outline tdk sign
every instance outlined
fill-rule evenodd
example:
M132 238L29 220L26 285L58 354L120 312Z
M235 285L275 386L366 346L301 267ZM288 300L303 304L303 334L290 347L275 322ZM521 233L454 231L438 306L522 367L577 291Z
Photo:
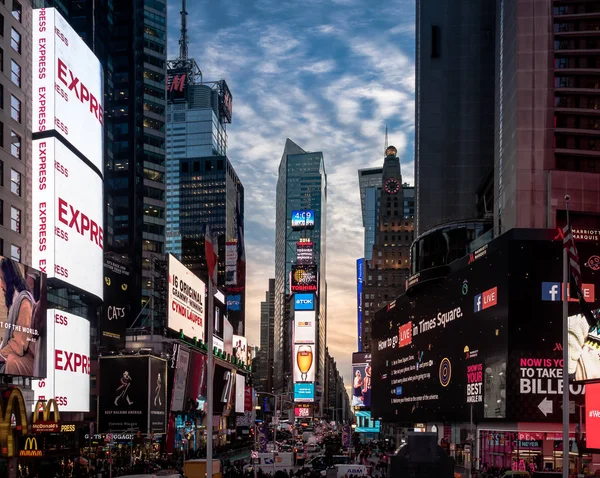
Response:
M311 311L314 310L314 294L300 294L296 293L294 300L295 305L294 310L307 310Z

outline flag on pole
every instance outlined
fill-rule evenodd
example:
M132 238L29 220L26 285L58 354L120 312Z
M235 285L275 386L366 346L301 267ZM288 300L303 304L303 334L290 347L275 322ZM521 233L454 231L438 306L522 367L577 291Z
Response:
M216 286L218 278L218 270L217 266L218 260L218 244L216 236L213 235L209 224L207 224L205 232L205 255L207 264L209 280Z
M245 283L246 261L244 236L243 217L241 210L241 195L238 195L236 206L237 237L237 286L240 287Z
M597 320L591 310L583 294L583 287L581 270L579 261L579 257L570 223L567 215L567 223L563 230L563 246L567 251L567 256L569 284L569 297L578 299L582 313L587 320L590 326L596 326Z

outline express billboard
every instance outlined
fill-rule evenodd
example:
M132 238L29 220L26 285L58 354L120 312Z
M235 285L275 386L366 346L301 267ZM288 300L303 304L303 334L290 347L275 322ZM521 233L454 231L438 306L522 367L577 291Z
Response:
M101 63L84 41L62 16L53 8L33 9L33 96L32 133L40 133L51 130L56 130L93 165L100 175L104 171L103 156L103 132L104 128L103 89L103 72ZM80 183L88 184L79 177Z
M47 372L46 350L52 350L53 344L47 345L46 322L47 296L46 275L39 271L1 256L0 258L0 375L10 375L41 378L45 377Z
M47 343L46 359L47 363L47 378L32 381L32 388L34 392L35 400L47 400L54 398L61 411L70 412L90 412L90 322L85 318L56 309L49 309L47 313L46 331Z
M33 139L32 175L33 179L32 191L33 215L32 225L33 235L32 256L34 265L47 274L49 278L56 278L103 299L103 182L101 177L88 166L60 141L55 138Z
M172 255L169 254L168 259L169 276L168 299L168 327L176 332L183 331L184 335L191 338L195 337L199 340L204 341L205 334L204 330L205 322L205 283L195 275Z
M317 267L314 265L292 265L291 270L291 292L316 292L318 289L318 278Z
M294 344L314 344L316 337L316 315L314 311L295 311L294 316Z
M488 244L485 255L470 261L467 257L453 263L447 278L417 285L376 315L372 359L374 378L372 408L374 416L412 421L451 420L468 420L472 405L474 419L504 419L516 421L561 422L562 364L562 309L560 301L546 299L550 293L544 284L559 281L562 273L562 241L553 230L512 230ZM583 264L594 264L593 256L598 254L597 243L578 244L584 283L600 287L600 272ZM592 339L588 333L575 353L569 361L574 370L581 365L581 348ZM583 385L569 385L572 401L582 403ZM579 314L579 304L571 301L568 306L571 319ZM594 366L585 362L586 371ZM594 302L589 305L594 309L599 306Z
M294 364L293 369L293 379L294 383L305 382L315 382L315 344L294 344L294 355L293 360Z
M371 406L372 379L371 368L371 353L357 352L352 355L352 375L353 379L352 392L352 406L358 408L366 408Z

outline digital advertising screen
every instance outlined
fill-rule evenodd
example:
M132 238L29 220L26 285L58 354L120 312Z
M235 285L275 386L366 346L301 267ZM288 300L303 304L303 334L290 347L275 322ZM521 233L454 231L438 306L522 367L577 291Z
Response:
M245 396L245 379L246 379L244 375L238 373L236 376L235 387L236 385L235 402L235 412L240 414L244 414Z
M293 229L303 229L314 228L315 218L314 210L293 210L291 214L291 225Z
M318 289L318 278L317 267L314 265L292 265L291 270L291 292L316 292Z
M70 412L90 412L90 323L88 319L56 309L51 309L47 311L46 334L48 348L46 357L47 369L46 379L32 380L32 387L36 401L40 399L55 399L61 411Z
M357 352L353 353L352 362L352 378L353 382L352 389L352 406L356 408L366 408L371 406L371 394L372 390L371 373L371 353Z
M169 276L168 291L168 327L177 332L182 331L185 336L203 341L205 340L205 286L204 282L195 275L172 255L169 254L168 259Z
M103 70L100 62L83 40L54 8L33 9L33 96L32 133L55 130L59 133L92 164L101 175L104 170L103 149L104 112L103 105ZM88 184L79 178L79 183Z
M313 416L313 411L312 404L308 403L296 403L294 409L294 415L295 417L304 418L308 418Z
M586 448L593 450L600 450L600 382L595 383L590 383L586 385L585 402L586 443Z
M48 344L46 335L47 293L46 274L5 257L0 256L0 275L2 282L0 289L0 375L10 375L37 378L44 378L47 374L47 350L53 350L53 344Z
M188 370L188 366L190 361L190 351L187 347L177 344L177 360L174 378L173 391L171 406L171 411L180 411L184 410L186 394Z
M131 317L130 296L130 267L105 257L104 264L104 298L102 315L99 326L100 330L100 339L103 345L111 350L120 350L125 348L125 339L127 326L133 318Z
M294 318L294 343L299 344L314 344L316 336L316 315L314 311L295 311Z
M218 415L229 416L234 410L236 379L236 371L217 364L215 364L214 373L213 404L213 414Z
M149 357L150 365L150 375L149 400L150 404L149 423L149 433L166 433L167 417L167 364L166 360L153 357Z
M294 310L299 311L315 311L315 295L311 293L295 293L294 296Z
M371 416L371 411L355 411L356 424L355 433L380 433L380 423L378 420L374 420Z
M191 410L206 411L207 391L207 356L192 350L191 349L188 368L188 375L186 387L186 399L184 407L186 411Z
M363 295L364 273L364 259L357 259L357 319L358 335L357 333L358 341L358 351L362 353L363 347L362 339L363 331Z
M296 264L312 264L314 261L314 248L312 242L296 242Z
M151 391L150 369L148 356L117 356L115 357L100 357L99 361L98 426L98 432L103 433L111 431L138 430L142 433L148 433L149 403L149 395Z
M233 340L234 336L233 331L233 327L227 318L225 316L223 323L224 324L223 335L224 348L223 349L227 354L232 355L234 354L234 344ZM225 306L224 309L225 311Z
M62 143L54 138L37 139L32 142L32 159L33 173L32 197L33 209L32 232L33 237L32 256L34 265L47 274L49 278L56 278L103 299L103 240L104 236L103 211L103 182L101 177L88 166Z
M294 363L293 374L293 379L294 383L305 382L315 382L315 376L316 363L315 356L315 344L294 344L294 355L293 359Z
M315 394L315 387L314 383L294 383L294 401L299 403L304 402L314 402Z
M233 342L234 346L233 349L234 355L241 363L246 364L248 357L248 350L247 339L243 336L233 335Z

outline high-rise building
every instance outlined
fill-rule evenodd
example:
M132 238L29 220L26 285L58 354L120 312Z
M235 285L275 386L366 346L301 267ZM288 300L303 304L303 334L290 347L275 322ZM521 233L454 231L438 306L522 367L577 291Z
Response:
M72 2L61 0L35 0L35 6L56 6L101 61L105 75L105 146L104 185L106 209L105 213L104 248L105 252L119 257L130 271L130 281L127 289L131 320L136 320L136 326L149 327L151 323L160 326L165 316L157 305L161 303L155 290L157 264L165 250L165 177L166 43L167 39L166 16L166 0L142 0L135 2L113 2L109 0L87 0Z
M275 279L269 279L269 287L265 294L265 301L261 302L260 331L260 350L258 356L259 364L255 375L258 379L257 384L260 391L272 393L273 385L273 364L274 342L274 319Z
M314 363L316 367L316 382L317 400L319 400L319 390L323 390L325 360L327 287L326 282L326 217L327 179L322 152L307 152L287 138L279 169L276 196L276 231L275 274L274 367L274 389L279 391L291 389L292 355L292 324L290 307L291 293L290 280L293 266L297 264L298 242L309 241L311 249L311 263L316 267L318 280L314 306L316 322ZM295 229L292 225L292 211L313 211L315 224L308 228Z
M326 349L326 374L325 389L324 412L327 416L329 420L333 420L337 423L345 423L349 418L350 403L348 395L345 389L343 378L340 374L334 357L330 354L328 349Z
M496 59L497 76L495 165L494 228L496 235L515 227L561 227L566 221L564 194L570 195L570 215L574 229L592 231L597 238L600 228L600 118L597 113L600 106L600 97L597 93L600 82L600 41L598 35L600 12L596 3L583 0L567 2L554 0L551 6L523 0L498 0L497 32L498 55Z
M495 1L468 0L458 3L447 0L417 0L416 15L416 103L415 126L415 191L416 211L415 228L417 237L439 225L453 221L472 220L480 217L476 197L481 184L493 169L494 155L494 114L493 110L495 83L494 57L495 53Z
M3 32L0 41L4 74L0 78L0 89L2 96L0 115L0 254L31 266L32 203L31 196L32 186L32 152L31 148L32 96L32 39L31 35L32 15L31 3L14 1L0 4Z
M231 122L231 94L225 81L204 82L199 68L194 60L187 57L187 41L186 14L184 5L182 12L180 48L179 57L168 64L167 151L166 181L167 185L167 231L166 250L176 256L194 273L200 276L207 276L207 270L203 239L208 224L212 233L219 236L218 286L227 292L228 318L234 328L234 334L244 335L245 285L245 267L243 234L244 188L226 154L227 141L226 124Z
M378 221L378 209L382 184L382 180L383 168L373 168L359 169L358 172L361 201L362 219L364 231L364 259L368 260L372 260L372 247L375 241L375 233L377 229Z
M400 167L400 161L395 148L391 146L387 148L383 167L379 176L379 187L374 183L365 189L365 206L363 210L363 217L377 217L374 234L373 243L370 247L371 258L358 261L358 287L358 307L359 351L370 352L372 323L375 312L403 292L410 273L410 247L414 237L413 223L414 219L414 189L403 182ZM367 224L365 221L365 248L367 245ZM373 200L369 202L369 194L373 195Z

